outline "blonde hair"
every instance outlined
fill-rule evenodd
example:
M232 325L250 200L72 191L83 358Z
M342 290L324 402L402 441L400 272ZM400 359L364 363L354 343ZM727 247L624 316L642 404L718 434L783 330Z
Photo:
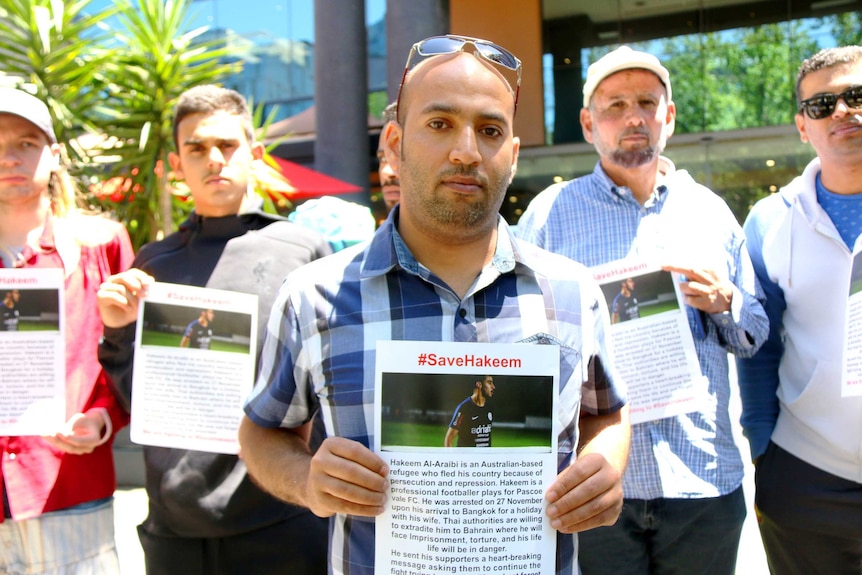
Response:
M81 206L78 201L78 189L76 184L66 168L61 165L51 175L48 185L48 192L51 204L51 211L54 216L60 218L64 218L70 216L72 212L79 210Z
M48 191L51 213L55 220L55 228L65 230L78 246L97 245L110 240L112 236L112 232L108 223L111 219L110 214L96 210L87 206L79 193L79 186L67 169L68 162L64 149L61 144L57 168L52 172L48 185Z

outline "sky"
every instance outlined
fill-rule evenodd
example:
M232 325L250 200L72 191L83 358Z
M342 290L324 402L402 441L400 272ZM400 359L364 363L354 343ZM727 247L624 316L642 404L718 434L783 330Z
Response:
M216 26L228 29L243 35L260 35L314 42L314 0L191 0L188 14L191 28L202 26ZM365 0L366 8L366 24L374 24L384 17L386 0ZM112 0L92 0L91 6L95 9L103 8L112 4Z

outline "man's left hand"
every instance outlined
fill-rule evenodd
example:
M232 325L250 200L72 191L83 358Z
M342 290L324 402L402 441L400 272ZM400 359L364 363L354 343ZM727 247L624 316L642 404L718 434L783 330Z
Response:
M710 270L664 266L663 270L681 274L687 280L680 282L680 290L685 299L685 304L710 314L724 313L730 311L733 293L733 285L729 280L721 278L715 271Z
M56 448L70 454L80 455L91 453L95 448L102 443L102 435L105 427L102 415L98 413L92 413L88 414L78 413L68 421L64 430L53 435L43 437L47 442Z

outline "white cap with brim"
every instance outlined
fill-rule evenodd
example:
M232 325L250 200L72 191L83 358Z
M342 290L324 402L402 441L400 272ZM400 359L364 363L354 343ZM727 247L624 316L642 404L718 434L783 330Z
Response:
M655 73L666 88L668 102L672 99L671 86L669 72L660 62L658 58L648 53L633 50L627 46L622 46L604 56L589 66L587 73L587 78L583 88L583 106L588 108L592 95L602 80L617 72L628 69L644 69Z
M0 88L0 112L18 116L32 123L45 133L51 143L58 143L53 129L51 116L47 107L41 100L23 91L12 88Z

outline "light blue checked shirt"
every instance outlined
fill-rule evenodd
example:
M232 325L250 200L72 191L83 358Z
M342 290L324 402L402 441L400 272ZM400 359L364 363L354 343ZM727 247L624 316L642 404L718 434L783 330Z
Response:
M592 174L548 187L533 200L518 223L519 237L589 266L630 258L716 270L720 274L725 273L734 285L731 312L710 315L686 306L700 367L709 382L710 404L701 411L634 425L628 466L624 478L625 498L636 499L716 497L740 487L744 473L741 457L733 438L728 408L730 393L727 352L747 357L753 354L768 335L768 321L758 298L759 288L745 247L743 231L724 201L663 158L669 172L643 207L627 188L615 185L598 162Z
M260 426L294 428L308 421L319 407L328 436L343 436L372 446L376 342L388 340L554 344L561 345L561 385L558 413L563 429L559 441L559 469L571 464L578 441L578 417L581 409L593 414L609 414L623 407L625 391L617 384L606 344L608 312L599 288L584 267L515 239L500 217L496 250L492 263L485 267L463 300L415 260L395 229L398 207L370 241L309 264L291 274L279 292L267 329L257 384L245 407L246 414ZM336 574L365 575L374 573L374 518L337 515L330 521L330 566ZM577 537L559 534L557 548L557 574L574 574Z

